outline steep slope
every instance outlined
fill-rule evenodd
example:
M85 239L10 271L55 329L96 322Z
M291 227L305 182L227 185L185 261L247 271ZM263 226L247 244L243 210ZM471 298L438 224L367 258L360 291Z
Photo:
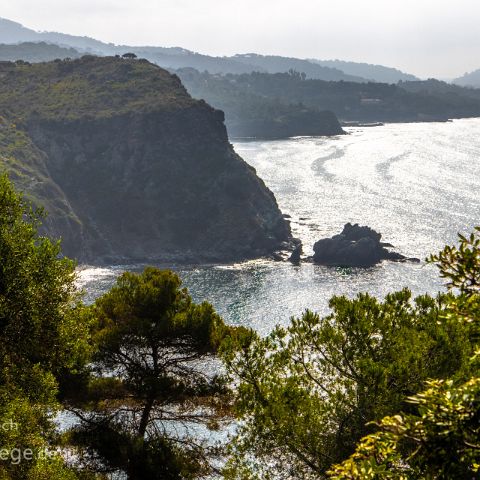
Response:
M227 261L255 257L270 253L290 238L289 225L284 220L272 194L254 172L233 150L227 139L222 112L214 110L204 102L192 100L177 77L145 61L87 56L77 60L28 65L0 64L0 113L3 117L4 140L0 145L0 158L19 186L51 211L47 232L64 238L66 252L84 261Z

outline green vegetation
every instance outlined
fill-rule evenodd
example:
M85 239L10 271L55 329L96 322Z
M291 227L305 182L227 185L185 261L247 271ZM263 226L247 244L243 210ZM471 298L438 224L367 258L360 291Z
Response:
M403 82L397 85L371 82L367 83L326 81L307 78L305 74L293 71L286 73L271 74L254 72L250 74L235 75L229 74L223 76L197 72L187 69L178 73L185 85L194 97L203 98L215 105L228 101L230 95L239 106L244 101L249 103L249 98L259 98L263 101L274 101L281 104L302 104L306 108L331 111L342 121L388 122L429 121L439 121L455 118L480 116L480 91L461 87L451 86L443 82ZM226 102L227 119L229 105Z
M75 284L75 265L71 260L59 258L61 246L37 235L41 216L17 193L5 175L0 178L0 417L0 478L7 480L79 479L102 478L108 473L125 471L129 479L192 478L211 471L209 456L217 451L212 446L208 448L198 439L178 432L187 424L204 425L215 430L229 413L230 398L227 387L219 375L211 374L211 369L218 370L215 355L226 336L243 336L243 328L227 327L209 304L195 305L178 277L172 272L149 268L139 275L126 273L120 277L115 287L90 307L83 305ZM78 417L79 422L60 437L53 421L57 413L65 409ZM62 452L75 452L75 467L66 465Z
M0 167L7 171L18 188L50 213L42 228L52 238L62 238L64 253L81 261L96 264L103 262L227 261L258 257L271 253L291 237L289 225L283 218L274 197L255 173L234 151L228 139L223 122L223 113L190 96L177 77L142 59L86 56L76 60L31 64L0 63Z
M77 478L72 470L63 465L62 458L54 451L55 439L54 416L60 407L57 394L67 376L80 374L91 350L88 342L89 321L79 300L74 283L74 263L67 259L59 259L60 246L36 235L40 217L13 189L6 176L0 176L0 183L0 382L0 447L3 451L0 463L0 479L70 479ZM25 460L24 454L32 458Z
M252 478L261 478L270 473L279 475L287 466L299 478L308 478L313 474L321 479L333 464L347 457L354 449L357 442L373 429L367 423L400 410L406 397L420 390L427 379L448 377L468 368L468 359L472 352L465 326L456 321L441 321L443 313L451 301L451 296L441 295L436 299L426 296L417 298L412 303L410 291L405 290L389 295L383 303L363 293L353 300L337 296L329 302L334 313L324 319L308 311L299 319L293 319L289 329L278 328L266 338L255 337L237 355L235 345L226 355L228 370L239 383L237 409L242 426L233 446L230 467L234 472L233 479L246 469L251 471Z
M91 120L134 112L150 111L156 108L182 108L194 104L176 78L155 66L143 61L133 61L115 58L99 59L90 55L78 60L68 60L37 64L9 63L0 64L0 166L7 171L18 188L27 193L29 198L49 212L48 225L54 220L58 224L72 223L77 231L81 223L61 189L52 178L50 170L46 165L46 155L35 143L29 130L33 126L37 127L40 121L70 121L82 119ZM51 229L58 235L64 229L58 228Z
M430 260L439 263L441 273L459 293L442 294L435 298L425 296L412 300L407 290L391 294L381 303L365 294L353 300L342 297L331 299L332 315L322 319L308 311L287 329L278 328L265 339L253 335L248 343L229 345L225 352L228 372L239 385L236 397L236 409L241 426L231 447L231 455L225 471L226 478L283 478L286 470L294 478L377 479L428 479L477 478L480 454L478 357L480 261L480 238L472 234L470 238L460 237L460 248L448 247ZM353 454L344 464L333 466Z
M191 478L210 472L209 449L187 429L185 425L202 425L217 429L222 419L228 412L228 390L219 376L209 372L215 367L214 356L225 337L241 330L227 327L209 304L194 305L176 274L148 267L141 275L126 273L119 278L115 287L96 302L94 309L98 324L94 339L98 349L94 358L96 375L90 382L88 395L79 402L81 409L75 410L82 422L72 433L72 440L87 453L93 449L98 455L90 462L98 468L99 464L111 468L126 471L129 479Z
M334 297L329 304L333 312L323 319L309 310L287 328L278 327L265 338L245 328L227 327L209 304L195 305L176 274L149 267L141 274L124 273L113 288L91 306L84 306L75 285L75 264L60 255L60 245L38 235L41 215L16 193L6 175L0 181L0 478L7 480L101 480L123 472L130 480L201 478L209 475L231 479L400 479L479 479L480 453L479 409L480 230L468 237L460 237L459 247L448 247L429 260L437 264L451 291L434 298L426 295L413 299L408 289L389 294L382 302L364 293L353 299ZM239 424L227 451L200 435L202 425L207 431L222 429L235 415ZM62 409L79 420L60 436L53 420ZM224 377L219 359L224 361L228 376ZM75 462L69 464L67 453L74 453ZM226 465L217 463L228 454Z
M307 136L338 135L344 133L335 115L329 111L322 111L316 108L308 107L301 103L294 104L288 99L271 98L265 95L250 91L249 87L244 88L229 76L211 75L205 72L201 74L194 69L184 69L177 72L193 97L205 99L211 105L225 112L225 122L230 136L237 137L281 138L296 136Z
M100 58L92 56L86 56L76 60L61 60L47 63L29 64L8 63L0 65L0 112L22 124L37 119L74 120L80 118L103 118L124 113L153 111L157 108L187 108L195 103L181 86L177 78L144 60L125 59L112 57Z
M353 455L342 464L332 468L331 477L336 480L371 479L472 479L480 477L480 385L479 370L480 348L479 342L480 322L480 238L477 227L477 235L473 234L468 238L461 236L459 248L447 247L437 256L432 256L430 260L438 263L441 275L449 280L448 287L457 289L459 293L450 304L443 321L455 321L467 329L475 350L470 360L471 375L458 375L451 378L428 381L427 389L407 399L414 408L414 413L402 412L396 415L383 418L378 424L378 431L362 439Z
M13 121L0 115L0 171L6 171L19 190L25 192L28 199L38 206L42 206L49 214L46 223L55 232L54 236L59 237L60 233L56 225L64 223L70 223L72 230L78 230L81 226L81 222L71 208L63 192L53 180L45 162L45 155L34 143L28 134Z

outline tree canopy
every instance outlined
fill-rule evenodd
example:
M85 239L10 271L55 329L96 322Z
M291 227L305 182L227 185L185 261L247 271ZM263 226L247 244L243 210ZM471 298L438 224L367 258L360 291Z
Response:
M387 295L383 302L363 293L356 298L335 297L329 302L333 312L323 319L309 310L300 318L293 318L289 328L278 328L265 339L253 334L248 344L231 343L224 353L227 367L232 380L239 384L236 394L236 410L240 426L231 446L231 455L225 471L227 478L325 478L333 465L346 459L354 452L357 444L366 435L376 435L377 427L373 422L387 416L384 426L386 431L395 423L399 430L406 426L396 423L395 413L402 412L409 419L422 415L432 415L435 403L447 398L450 386L469 377L475 367L470 360L475 350L470 324L459 320L458 308L472 312L465 295L478 286L478 246L473 238L468 249L463 239L459 249L449 248L433 259L439 262L442 271L462 293L458 296L452 292L433 297L426 295L413 299L407 289ZM465 390L451 397L450 422L459 421L462 398L476 399L476 381L463 386ZM367 437L367 444L360 444L362 456L374 437ZM427 385L431 388L419 397L413 397ZM359 472L358 476L337 478L364 478ZM478 432L474 431L469 434L474 437ZM436 378L434 383L425 383Z
M38 228L42 214L34 210L22 196L16 193L6 175L0 175L0 424L0 446L4 455L0 459L0 477L7 479L68 479L77 478L75 472L63 465L63 460L53 451L55 438L54 417L59 407L56 394L66 375L76 375L82 370L89 355L89 324L78 301L75 285L75 265L71 260L59 258L60 245L38 235Z
M214 356L224 338L238 330L226 326L209 303L195 304L175 273L150 267L140 274L124 273L113 288L96 302L94 308L98 324L95 340L98 350L94 358L96 374L90 385L90 396L77 412L83 423L73 433L74 441L86 448L93 463L106 465L106 469L113 471L119 469L127 472L129 479L189 478L212 471L208 458L211 448L195 436L195 424L217 429L228 406L228 390L218 374L220 370Z
M448 280L448 287L459 292L444 313L444 321L454 321L468 329L474 350L470 362L471 376L458 376L447 379L438 379L427 382L426 389L408 399L409 403L416 407L413 413L400 412L396 415L386 417L378 422L376 432L362 439L353 455L341 464L333 467L331 471L331 478L337 480L370 479L467 479L480 478L480 380L479 373L480 347L479 343L480 323L480 245L479 228L468 237L460 235L459 247L448 246L437 255L431 256L430 261L438 263L441 276Z
M91 306L84 306L75 284L75 263L61 256L60 243L43 238L38 232L43 214L16 192L6 175L0 176L0 480L98 480L125 474L129 480L184 479L221 476L226 479L442 480L480 478L480 228L428 259L438 265L441 276L447 280L448 293L414 298L408 288L388 294L382 301L364 293L352 299L339 296L330 299L331 314L323 318L310 310L264 337L247 328L227 326L209 303L195 304L176 273L148 266L142 273L123 273L112 288ZM227 452L209 439L209 433L231 423L233 413L238 421ZM79 419L68 432L60 436L55 426L55 415L64 408ZM68 462L66 453L74 453L75 462Z

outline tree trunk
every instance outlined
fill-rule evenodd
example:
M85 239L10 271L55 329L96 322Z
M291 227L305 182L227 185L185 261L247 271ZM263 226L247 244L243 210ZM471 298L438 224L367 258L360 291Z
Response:
M143 410L141 419L138 432L138 435L143 438L145 437L146 430L149 422L150 414L154 404L154 400L153 398L149 398Z

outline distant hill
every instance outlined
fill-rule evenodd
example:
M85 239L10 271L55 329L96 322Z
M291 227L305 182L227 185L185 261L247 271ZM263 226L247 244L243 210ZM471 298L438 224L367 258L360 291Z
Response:
M0 44L0 61L11 61L22 60L33 63L51 61L56 59L77 58L82 55L76 50L70 47L62 47L52 44L48 44L44 42L34 43L36 42L25 42L16 45Z
M214 75L189 68L175 71L194 98L203 99L214 107L222 110L225 114L225 122L230 136L235 137L279 138L299 136L322 136L339 135L344 133L334 113L329 111L323 111L297 103L271 98L248 91L241 83L237 83L237 75Z
M311 62L327 67L334 68L342 71L347 74L356 76L376 82L393 84L402 81L412 81L419 80L416 76L403 72L395 68L371 64L337 60L324 60L310 59Z
M0 43L5 43L12 44L22 42L41 41L38 33L21 25L21 24L6 19L0 18Z
M420 81L400 82L399 85L404 90L414 93L427 94L425 95L435 96L444 100L458 101L461 98L470 98L476 100L480 100L480 89L476 88L468 87L457 85L434 79L430 79L425 81Z
M180 48L144 47L120 47L118 50L123 52L127 50L135 53L138 57L145 58L152 62L166 69L172 69L193 68L199 71L207 71L213 74L222 74L231 73L236 74L249 73L255 70L266 71L251 64L238 61L233 58L225 57L214 57L200 54Z
M464 74L463 76L453 80L453 83L458 85L465 86L480 88L480 69L474 71L473 72Z
M79 49L84 52L100 53L105 55L115 53L115 45L109 44L88 37L77 36L54 32L38 32L27 28L18 23L6 19L0 18L0 43L5 44L14 44L24 42L43 42L56 44L62 46L67 46Z
M83 53L91 53L99 55L113 55L131 52L164 68L172 69L191 68L212 73L234 74L249 73L256 71L273 73L280 72L286 72L291 69L305 73L310 78L317 78L326 80L365 81L365 79L345 74L338 69L320 66L305 60L284 57L253 55L238 55L231 57L218 57L200 54L178 47L170 48L146 46L136 46L116 45L99 41L89 37L77 36L54 32L38 32L27 28L16 22L0 18L0 43L7 44L15 44L23 42L42 42L75 48Z
M306 74L307 78L324 80L329 81L342 81L364 82L367 80L359 76L347 75L341 70L335 67L322 66L307 60L278 56L266 56L252 53L248 54L236 55L230 58L248 65L255 65L257 71L269 73L283 73L292 70Z
M206 71L213 74L236 74L251 73L255 71L265 73L284 73L292 70L306 74L307 78L329 81L364 82L371 81L389 83L418 80L415 76L407 74L396 69L383 66L337 60L330 61L302 59L280 56L251 54L240 54L229 57L218 57L201 54L178 47L168 48L152 46L138 46L116 45L104 42L85 36L78 36L55 32L38 32L25 27L19 23L0 18L0 44L14 44L26 42L43 42L77 50L82 53L90 53L105 56L131 52L164 68L173 69L193 68L201 72ZM36 52L30 52L26 50L24 54L27 61L35 61ZM60 53L57 58L65 58ZM74 57L73 52L69 56Z
M307 79L296 72L272 74L259 73L219 76L204 74L197 79L181 75L185 84L193 95L208 98L215 106L225 102L224 108L227 112L228 102L237 104L237 108L246 108L253 97L260 98L259 102L274 101L278 104L293 105L315 110L331 111L343 122L399 122L444 121L455 118L480 117L480 90L465 88L434 80L430 81L403 82L398 84L345 82L326 81L315 79ZM231 93L224 96L225 91Z

